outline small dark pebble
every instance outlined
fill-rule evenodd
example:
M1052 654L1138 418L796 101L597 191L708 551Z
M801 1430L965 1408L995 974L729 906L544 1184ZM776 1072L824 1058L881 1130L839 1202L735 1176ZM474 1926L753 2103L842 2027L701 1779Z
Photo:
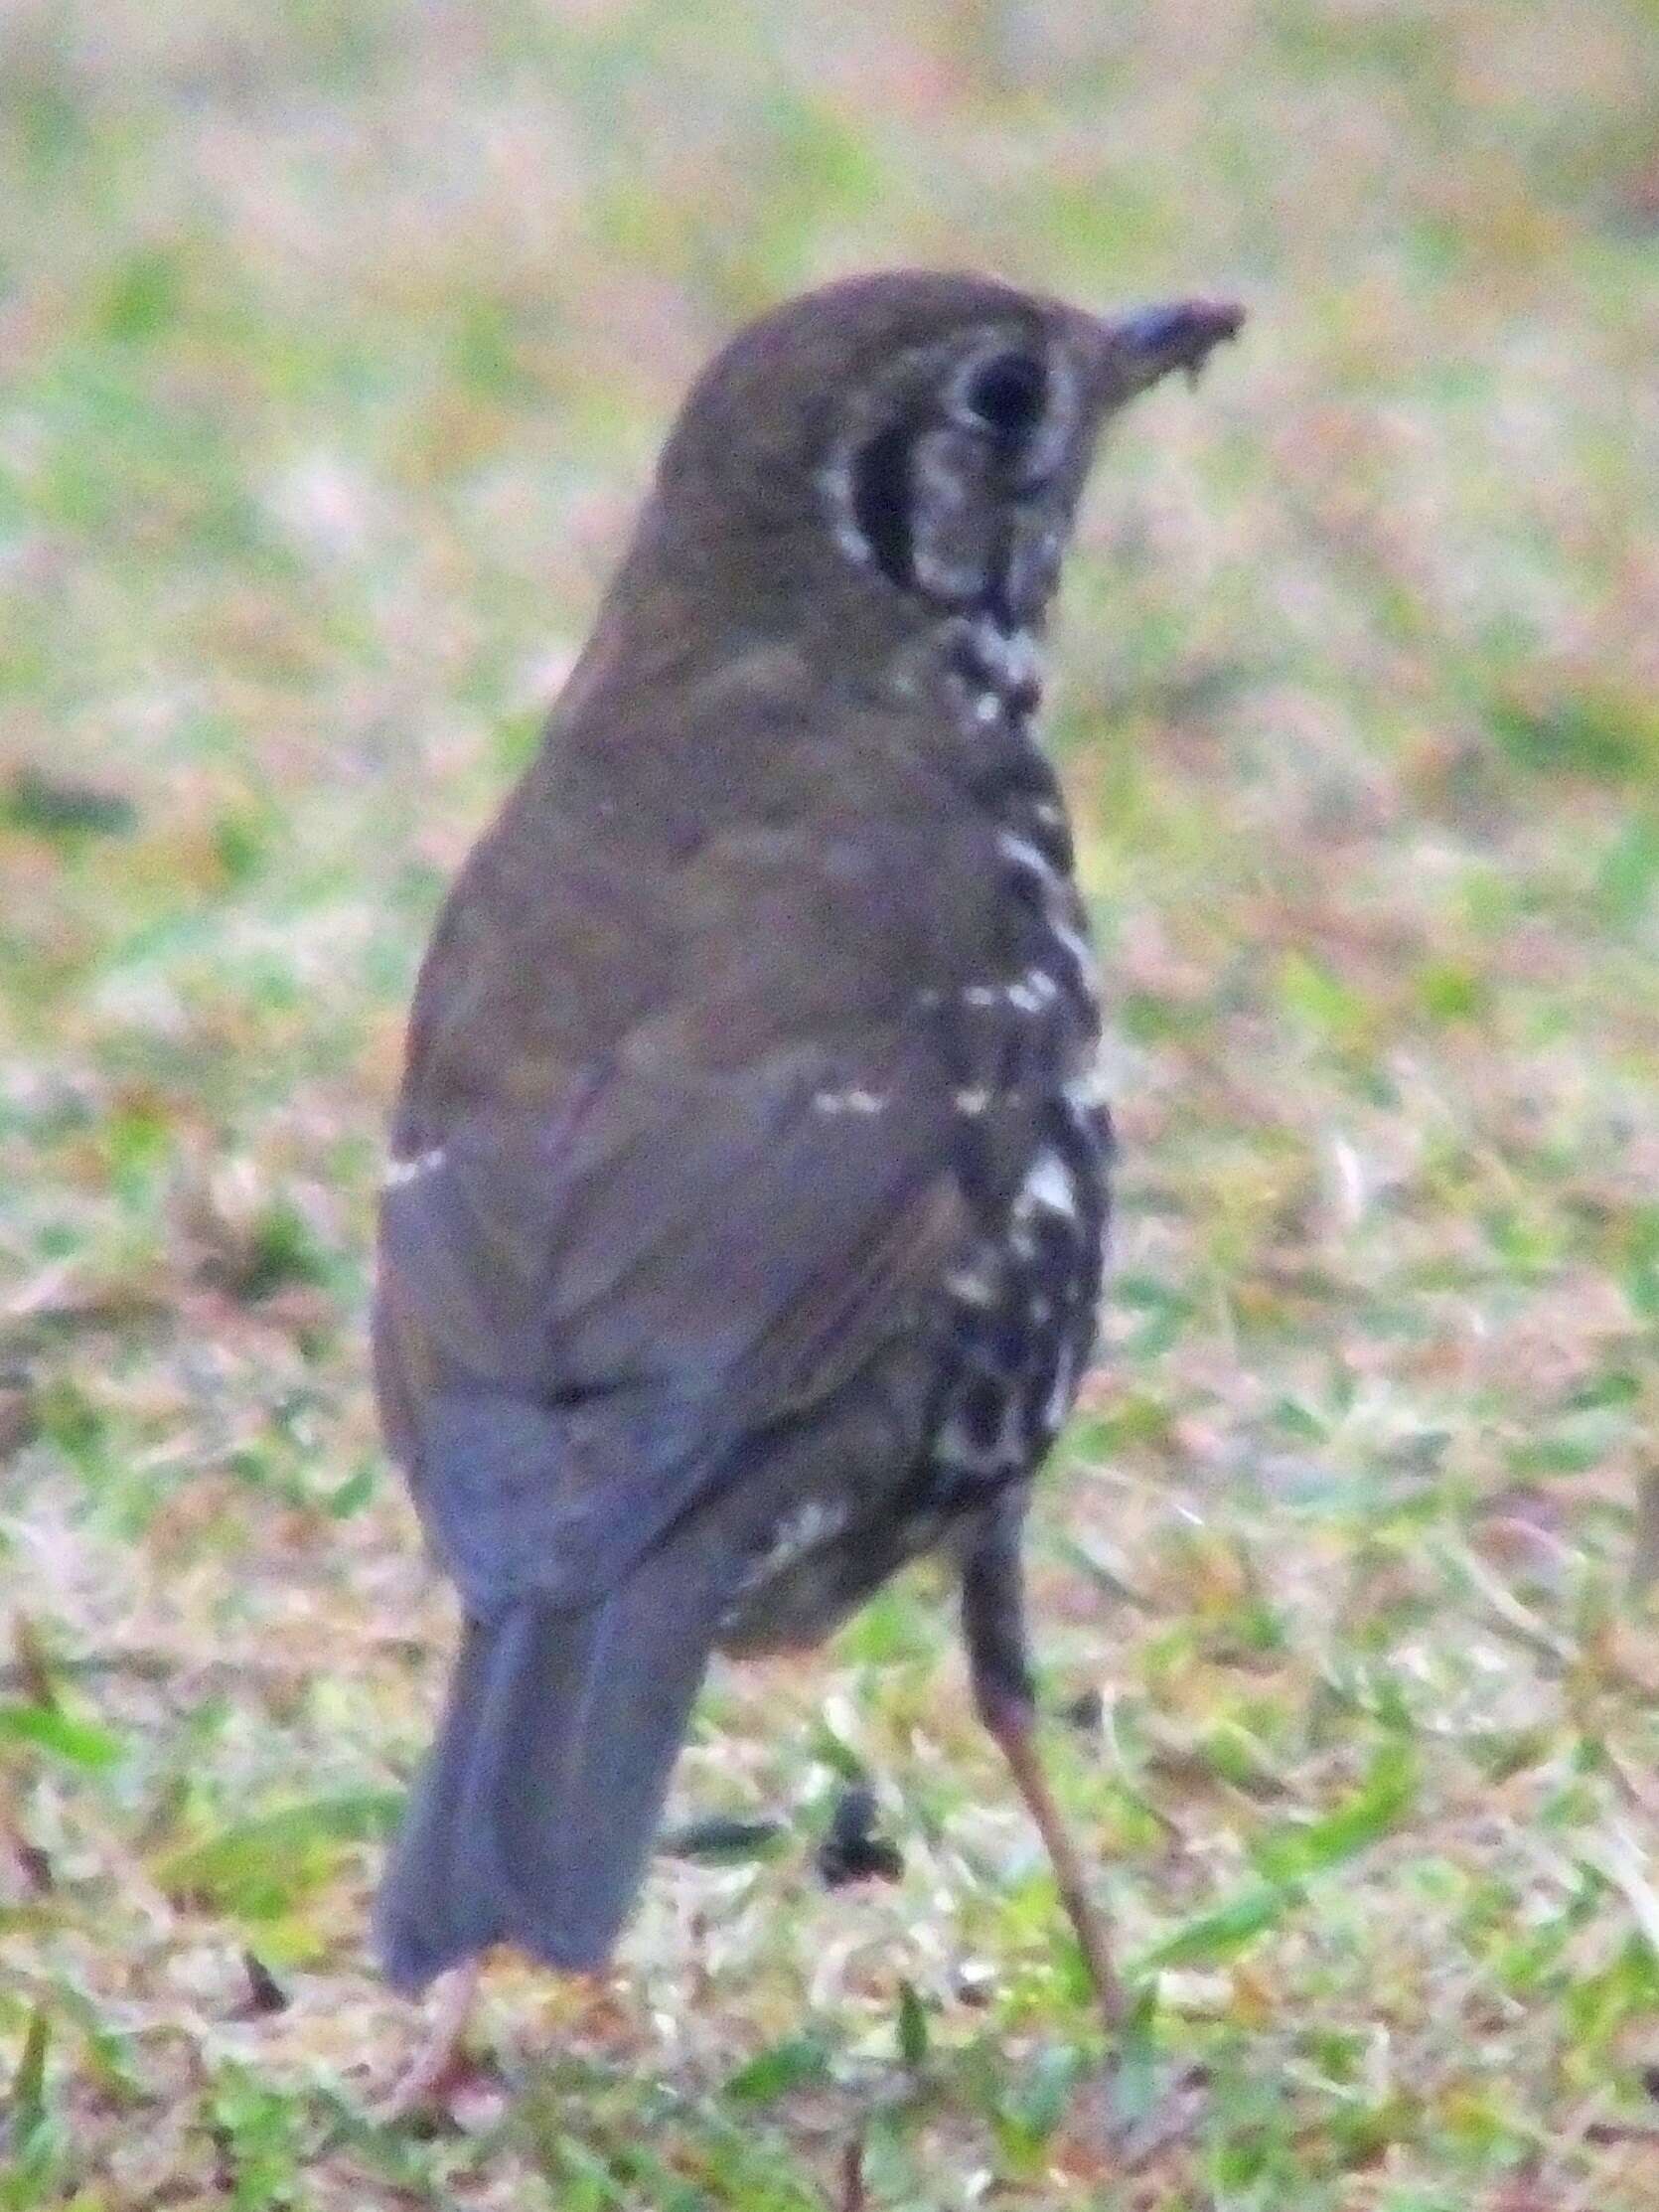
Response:
M49 774L40 768L21 768L11 779L3 809L18 828L49 838L83 836L114 836L130 834L137 825L137 811L130 799L119 793Z
M51 1893L55 1885L53 1862L50 1855L44 1848L21 1840L15 1849L18 1861L32 1894L42 1896Z
M261 1960L253 1952L243 1950L242 1963L249 1988L247 2011L250 2016L264 2016L284 2011L290 2002L287 1993Z
M782 1846L786 1832L783 1822L772 1819L748 1819L714 1817L688 1822L663 1834L658 1849L665 1855L697 1861L721 1862L773 1856Z
M898 1845L874 1832L877 1813L873 1792L861 1786L844 1789L837 1801L827 1832L819 1844L814 1858L818 1872L826 1886L832 1889L860 1880L875 1879L895 1881L903 1874L904 1860Z
M1659 2063L1646 2065L1642 2070L1640 2078L1644 2092L1651 2101L1659 2102Z
M1080 1694L1061 1708L1061 1717L1069 1724L1081 1732L1093 1735L1100 1733L1104 1725L1105 1707L1103 1695L1098 1689L1091 1689Z
M32 1392L27 1382L9 1373L0 1373L0 1462L34 1439L37 1428L37 1412Z

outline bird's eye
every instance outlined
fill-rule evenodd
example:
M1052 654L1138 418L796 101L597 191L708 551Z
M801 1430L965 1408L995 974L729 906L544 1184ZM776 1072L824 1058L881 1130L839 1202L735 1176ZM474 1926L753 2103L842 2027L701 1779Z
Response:
M1040 420L1046 402L1047 379L1043 362L1027 354L1012 352L996 356L977 368L962 395L967 409L978 421L1004 439L1015 439L1027 433Z

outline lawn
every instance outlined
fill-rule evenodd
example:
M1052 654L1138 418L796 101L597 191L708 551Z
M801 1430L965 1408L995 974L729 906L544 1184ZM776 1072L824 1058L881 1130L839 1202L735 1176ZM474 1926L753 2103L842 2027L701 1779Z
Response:
M1638 0L1081 0L683 5L680 0L13 0L0 16L0 2209L543 2207L560 2212L946 2212L976 2204L1141 2212L1649 2212L1659 2200L1659 12ZM1190 2133L1113 2164L1094 2125L1095 2018L1040 1850L971 1713L949 1603L924 1574L893 1589L822 1656L721 1672L701 1706L663 1857L607 1986L493 1973L466 2092L427 2130L369 2117L416 2027L367 1962L366 1899L438 1694L454 1621L376 1437L364 1342L373 1199L411 974L444 884L535 738L686 379L744 314L818 278L900 260L984 266L1098 302L1234 291L1253 320L1202 385L1145 400L1105 457L1056 630L1054 715L1106 961L1124 1164L1107 1354L1048 1479L1032 1536L1056 1765L1143 1997L1131 2076L1202 2064L1212 2086ZM829 1889L816 1862L841 1791L869 1787L899 1878Z

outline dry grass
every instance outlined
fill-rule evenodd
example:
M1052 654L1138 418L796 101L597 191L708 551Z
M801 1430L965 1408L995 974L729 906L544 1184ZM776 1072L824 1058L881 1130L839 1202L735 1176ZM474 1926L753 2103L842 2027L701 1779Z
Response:
M1633 2212L1659 2201L1659 1633L1627 1586L1659 1413L1659 35L1639 0L1284 0L870 8L580 4L15 0L0 23L0 1566L17 1649L0 1702L0 2084L11 2100L0 2207L525 2205L780 2212L831 2203L858 2138L870 2212L1001 2203L1168 2212ZM1255 321L1200 394L1149 400L1107 461L1061 630L1060 726L1111 966L1126 1164L1111 1354L1049 1486L1037 1540L1055 1706L1100 1689L1100 1728L1055 1726L1064 1780L1150 1998L1142 2060L1205 2062L1215 2087L1196 2138L1112 2175L1074 2085L1098 2049L1077 1967L1031 1839L969 1716L947 1611L923 1585L892 1593L818 1662L722 1676L681 1776L685 1812L781 1821L778 1849L726 1867L665 1860L607 1992L502 1972L457 2125L427 2138L359 2117L409 2034L362 1952L375 1851L424 1728L450 1627L372 1430L361 1327L370 1200L409 974L441 885L517 761L585 622L665 418L688 373L744 310L835 270L902 259L980 263L1103 300L1236 286ZM907 1866L892 1888L823 1893L810 1859L842 1777L868 1772Z

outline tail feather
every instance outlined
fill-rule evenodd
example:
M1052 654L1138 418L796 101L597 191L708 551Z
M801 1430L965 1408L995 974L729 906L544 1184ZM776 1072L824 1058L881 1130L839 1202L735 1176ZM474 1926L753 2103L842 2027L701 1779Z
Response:
M558 1609L524 1600L489 1619L469 1621L438 1739L415 1786L376 1908L377 1944L388 1978L400 1988L419 1989L439 1972L501 1941L554 1967L587 1970L606 1961L640 1883L693 1700L706 1667L719 1611L718 1580L689 1547L671 1541L649 1554L619 1586L589 1609Z

